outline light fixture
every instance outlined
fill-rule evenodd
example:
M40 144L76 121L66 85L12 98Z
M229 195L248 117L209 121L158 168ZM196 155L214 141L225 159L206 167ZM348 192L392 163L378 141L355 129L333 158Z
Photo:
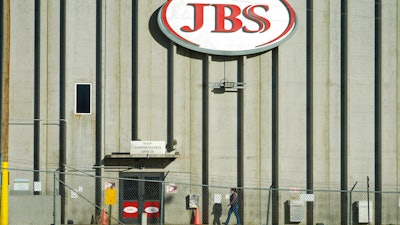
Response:
M214 93L218 93L233 92L238 90L236 89L244 89L245 85L245 83L243 82L233 82L227 80L225 73L226 75L226 63L224 60L224 78L219 82L209 82L209 88L212 88Z
M209 84L209 88L216 89L234 90L237 89L244 89L245 87L245 83L243 82L233 82L227 80L227 79L223 79L219 82L210 82Z

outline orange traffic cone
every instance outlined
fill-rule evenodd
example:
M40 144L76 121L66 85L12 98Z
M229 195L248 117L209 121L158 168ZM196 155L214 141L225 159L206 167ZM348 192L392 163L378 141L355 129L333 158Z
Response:
M201 224L200 219L199 210L200 209L196 208L194 220L194 224L197 225Z
M108 224L107 221L107 216L106 211L107 210L103 209L102 216L102 225L107 225Z

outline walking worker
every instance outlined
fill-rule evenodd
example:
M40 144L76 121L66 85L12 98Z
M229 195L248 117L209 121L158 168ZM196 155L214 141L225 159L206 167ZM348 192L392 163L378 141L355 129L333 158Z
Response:
M228 215L225 222L222 224L224 224L228 225L229 223L232 212L235 214L237 222L237 225L241 225L240 218L238 210L239 206L238 205L238 198L237 189L235 188L231 188L230 193L231 191L230 199L230 203L229 201L228 207L230 207L228 213Z

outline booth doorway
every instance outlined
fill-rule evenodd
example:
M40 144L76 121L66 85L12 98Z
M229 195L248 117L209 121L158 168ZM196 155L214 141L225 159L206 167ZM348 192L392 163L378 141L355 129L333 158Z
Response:
M147 213L147 220L149 224L154 223L160 223L160 212L162 183L156 181L162 181L164 177L164 172L120 172L119 195L119 220L125 224L140 224L142 213Z

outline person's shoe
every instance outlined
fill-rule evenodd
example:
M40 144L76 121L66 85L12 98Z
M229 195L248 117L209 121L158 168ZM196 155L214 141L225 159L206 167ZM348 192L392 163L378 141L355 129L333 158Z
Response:
M222 224L227 225L228 225L226 222L222 222Z

